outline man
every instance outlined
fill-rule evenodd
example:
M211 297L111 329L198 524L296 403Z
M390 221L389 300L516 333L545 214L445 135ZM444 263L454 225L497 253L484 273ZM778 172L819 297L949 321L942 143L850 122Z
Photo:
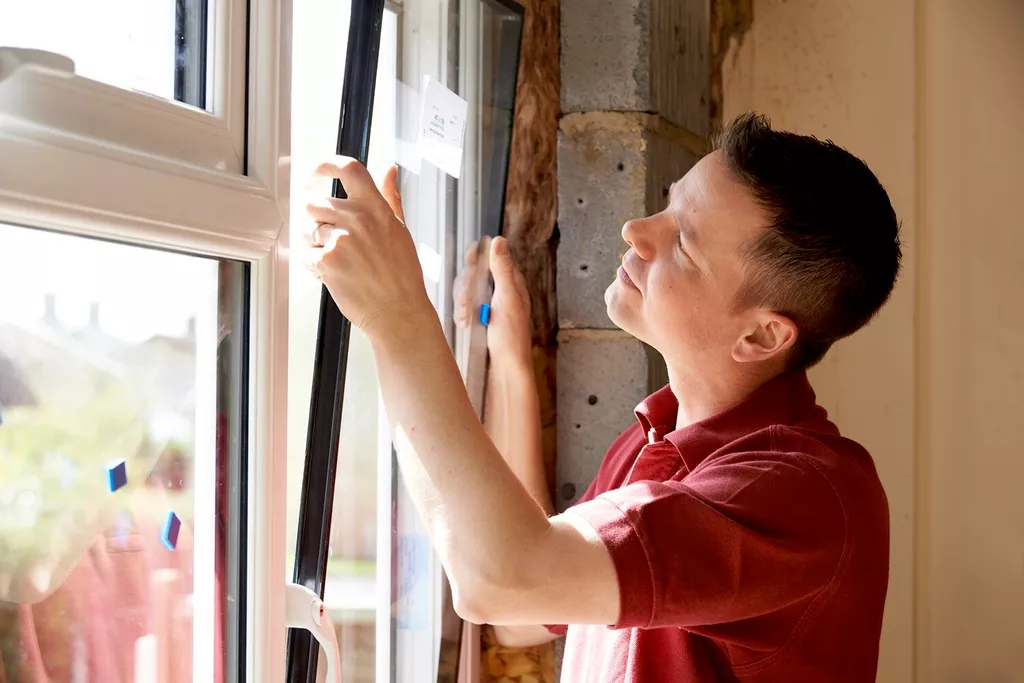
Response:
M637 407L637 423L615 440L582 502L555 516L540 475L527 326L528 302L503 240L493 241L490 257L496 285L489 334L499 424L491 426L505 458L476 419L435 314L427 300L413 243L404 228L393 168L379 194L363 167L347 159L326 164L318 172L341 179L351 198L309 205L315 228L310 263L344 313L365 331L374 350L386 410L399 438L402 473L449 576L459 614L473 622L498 624L503 642L539 643L568 628L562 681L874 681L888 572L888 511L886 499L869 454L839 433L816 402L804 372L837 341L865 325L889 297L900 265L899 227L887 194L863 162L829 142L772 130L767 119L750 114L734 120L711 152L673 186L664 212L627 222L621 232L629 248L604 298L611 321L663 353L671 382Z

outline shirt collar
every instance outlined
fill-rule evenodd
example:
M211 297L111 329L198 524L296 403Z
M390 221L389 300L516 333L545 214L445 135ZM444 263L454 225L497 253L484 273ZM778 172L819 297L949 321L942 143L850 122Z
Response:
M714 451L745 436L774 424L795 424L816 407L816 397L804 371L794 371L780 374L762 385L739 402L716 414L681 429L674 429L679 405L669 384L653 393L637 406L635 411L638 421L650 440L664 439L673 445L691 471Z

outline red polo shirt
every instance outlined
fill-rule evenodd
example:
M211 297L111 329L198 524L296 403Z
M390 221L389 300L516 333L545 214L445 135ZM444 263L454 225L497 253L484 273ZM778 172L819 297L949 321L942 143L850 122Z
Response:
M810 683L875 681L883 609L888 579L889 529L887 501L870 455L854 441L843 438L817 402L804 372L780 375L728 410L680 430L674 429L678 404L667 386L637 407L638 423L621 435L610 448L592 485L571 512L588 520L606 544L617 570L621 599L620 619L612 626L568 626L562 683L689 682Z

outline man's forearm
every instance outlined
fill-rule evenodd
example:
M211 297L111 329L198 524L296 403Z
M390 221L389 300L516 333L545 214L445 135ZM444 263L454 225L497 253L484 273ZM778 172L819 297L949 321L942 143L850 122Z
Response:
M547 517L494 446L472 408L457 367L436 319L422 315L371 337L386 412L399 440L398 457L406 484L456 590L474 594L461 597L470 600L482 598L481 591L512 581L524 560L551 529Z
M526 362L512 363L492 358L489 372L485 410L485 425L492 439L513 471L539 505L550 515L554 512L543 463L540 412L539 401L532 366Z

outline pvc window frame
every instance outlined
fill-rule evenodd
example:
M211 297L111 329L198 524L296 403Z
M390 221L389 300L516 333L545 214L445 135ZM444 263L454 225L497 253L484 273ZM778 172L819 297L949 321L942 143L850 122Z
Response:
M247 263L250 268L247 450L246 499L242 513L248 531L244 547L246 620L237 637L245 643L244 680L254 683L284 679L285 632L284 592L287 329L287 286L291 0L216 0L209 18L208 112L75 75L68 59L0 48L0 222Z

